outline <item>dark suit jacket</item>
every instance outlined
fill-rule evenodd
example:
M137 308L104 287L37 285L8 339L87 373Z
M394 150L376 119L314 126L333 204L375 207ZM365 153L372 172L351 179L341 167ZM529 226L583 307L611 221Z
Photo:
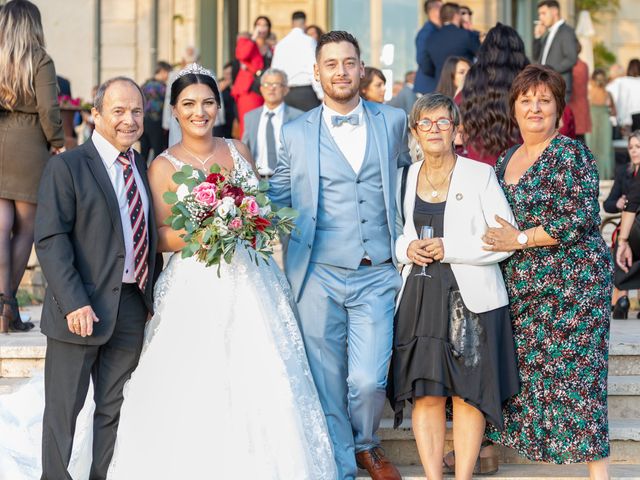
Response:
M423 94L435 91L437 83L433 76L425 73L427 68L425 63L427 54L426 49L431 35L438 30L437 26L429 21L427 21L419 31L415 39L416 51L416 61L418 65L414 87L414 92Z
M603 208L605 212L613 214L618 213L622 210L617 209L616 203L622 195L628 195L632 186L640 180L638 176L633 174L633 171L626 165L617 167L613 185L607 198L603 203Z
M125 258L125 248L117 197L100 156L91 139L80 146L49 159L40 184L35 229L35 246L39 261L48 283L41 319L41 329L44 334L57 340L78 344L99 345L106 343L113 332L118 312ZM149 279L144 294L144 301L150 313L153 309L153 285L162 268L162 257L157 254L157 229L153 207L150 200L147 222L149 237ZM66 314L87 305L91 305L100 321L94 324L93 335L84 338L71 333L67 328ZM136 151L135 163L144 184L137 188L145 188L151 201L145 163Z
M578 41L574 29L565 23L562 23L553 39L545 64L552 68L563 76L567 86L567 99L572 89L572 70L577 61L577 45ZM533 45L533 57L537 63L541 63L545 43L548 37L545 35L539 39L535 39Z
M426 49L426 55L424 65L424 70L427 75L432 75L436 81L436 86L439 81L442 69L447 58L451 56L458 56L463 57L472 62L480 46L479 36L474 32L463 29L452 24L445 25L430 36Z
M244 125L244 130L242 138L242 142L248 147L254 159L257 160L258 152L258 143L257 141L260 118L265 107L261 106L250 111L245 114ZM285 104L283 114L283 125L295 119L305 112Z

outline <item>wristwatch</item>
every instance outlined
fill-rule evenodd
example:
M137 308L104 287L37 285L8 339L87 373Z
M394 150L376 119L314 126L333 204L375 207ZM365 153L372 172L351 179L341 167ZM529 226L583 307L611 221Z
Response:
M516 239L522 249L523 247L524 249L527 244L529 239L528 238L527 234L524 232L520 232Z

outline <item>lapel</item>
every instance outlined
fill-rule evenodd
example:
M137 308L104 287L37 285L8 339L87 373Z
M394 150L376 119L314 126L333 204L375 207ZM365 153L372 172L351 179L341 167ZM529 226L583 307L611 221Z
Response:
M307 164L311 191L311 197L314 215L317 211L319 187L319 164L320 128L322 120L322 106L319 106L310 112L304 126L304 134L303 141L306 145L306 158L302 160Z
M112 221L115 232L123 250L125 249L125 245L118 201L114 189L103 162L91 139L82 144L87 154L88 164L92 173L106 200L109 210L109 215Z
M391 218L390 185L390 163L388 147L388 139L385 119L383 114L374 103L362 100L365 113L368 119L370 130L368 133L369 138L374 139L371 145L376 147L379 155L384 199L386 208L387 221L391 230L396 218Z
M283 125L289 121L289 107L285 104L284 103L283 110L283 119L282 123Z

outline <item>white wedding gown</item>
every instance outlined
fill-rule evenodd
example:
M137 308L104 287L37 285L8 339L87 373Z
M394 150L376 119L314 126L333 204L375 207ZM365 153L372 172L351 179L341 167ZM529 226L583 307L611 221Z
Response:
M109 480L156 479L190 479L335 480L337 476L331 443L294 314L288 283L274 262L255 264L243 247L239 247L231 264L223 264L219 278L216 267L207 268L195 259L182 259L179 254L173 255L155 287L155 314L147 326L143 351L139 365L126 385L114 456L109 471ZM0 397L0 478L39 478L39 460L22 448L39 434L38 414L21 426L20 412L5 412L5 401L19 407L20 395L37 396L41 413L43 395L41 377L14 394ZM74 452L70 472L77 472L75 480L86 480L91 455L90 432L91 407L89 400L79 418ZM251 169L230 142L236 174L247 174ZM6 424L25 434L18 447L4 435ZM38 410L33 401L24 411Z

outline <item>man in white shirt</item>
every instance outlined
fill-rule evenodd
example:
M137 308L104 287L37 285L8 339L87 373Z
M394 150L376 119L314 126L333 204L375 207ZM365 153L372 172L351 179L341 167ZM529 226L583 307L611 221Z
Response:
M356 480L358 465L366 469L374 480L400 480L401 476L380 448L376 434L383 411L389 359L391 355L395 299L401 284L395 264L396 175L398 167L410 163L407 139L407 117L403 110L363 100L359 96L360 82L364 72L358 41L349 32L333 31L320 36L315 74L324 91L324 103L283 127L276 171L270 182L269 197L279 207L291 207L298 211L297 228L291 235L285 259L285 272L290 282L298 309L300 326L313 376L326 417L340 480Z
M270 68L264 72L261 78L260 92L265 101L264 105L248 112L245 116L245 127L241 141L248 147L254 159L258 172L263 179L269 179L275 171L277 160L277 153L280 146L280 132L283 124L295 119L304 112L285 104L285 95L289 92L287 76L285 72L274 68Z
M534 32L533 59L538 63L549 66L562 75L566 84L566 95L568 100L571 96L572 84L572 70L577 61L578 53L578 41L574 31L560 16L560 6L557 0L543 0L538 3L539 22Z
M306 14L301 11L297 11L292 14L292 30L276 46L271 67L284 71L289 79L289 92L285 98L286 103L291 106L303 111L308 111L319 105L323 95L320 85L314 78L314 72L316 41L304 33L306 22Z

